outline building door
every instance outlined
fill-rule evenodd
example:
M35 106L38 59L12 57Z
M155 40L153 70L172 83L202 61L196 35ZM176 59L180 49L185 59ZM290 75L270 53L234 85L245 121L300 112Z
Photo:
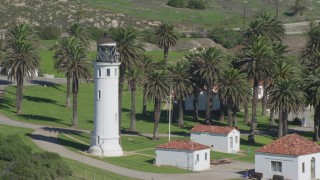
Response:
M311 162L311 179L315 179L315 159L316 158L312 157Z
M234 148L233 147L233 137L230 137L230 149Z

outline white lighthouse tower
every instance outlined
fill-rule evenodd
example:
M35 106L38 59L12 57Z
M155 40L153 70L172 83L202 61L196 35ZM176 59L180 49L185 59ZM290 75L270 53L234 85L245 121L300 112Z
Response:
M94 63L94 79L95 83L94 104L94 130L92 134L91 141L90 149L87 151L91 154L101 156L122 156L123 154L122 149L119 143L119 127L118 104L118 94L119 72L119 67L121 63L119 61L119 55L116 51L116 42L110 38L105 34L104 37L97 42L97 55L96 60Z

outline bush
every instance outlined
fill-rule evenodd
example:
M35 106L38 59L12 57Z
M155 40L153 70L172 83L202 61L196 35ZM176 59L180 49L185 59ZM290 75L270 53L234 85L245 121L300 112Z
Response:
M142 36L143 41L153 44L155 44L155 35L153 30L149 29L145 29L140 33L142 33L141 38Z
M88 27L87 30L89 33L89 38L96 41L103 37L103 35L105 31L102 29L100 29L96 27Z
M201 0L190 0L188 3L187 7L191 9L199 9L204 10L205 8L205 3Z
M242 36L241 32L229 29L219 28L214 28L214 29L210 31L208 37L216 42L220 44L226 48L232 48L238 45L242 42Z
M186 0L169 0L167 3L168 6L179 8L185 8L186 6Z
M61 35L61 30L59 28L52 26L40 26L36 28L38 35L41 38L39 39L46 40L51 40L58 39Z

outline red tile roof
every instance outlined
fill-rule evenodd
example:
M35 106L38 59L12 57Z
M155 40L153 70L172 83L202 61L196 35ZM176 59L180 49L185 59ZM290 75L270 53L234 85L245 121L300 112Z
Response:
M196 125L198 126L194 126L191 130L191 132L206 132L216 134L228 134L233 130L237 128L233 127L219 126L203 125Z
M184 150L192 150L192 151L205 149L209 149L211 147L204 145L200 144L195 142L193 142L189 140L176 140L163 144L159 145L155 148L169 149Z
M309 154L318 153L320 152L320 146L318 145L314 142L296 134L290 134L276 140L271 143L260 148L255 151L257 152L268 153L272 154L291 155L296 156Z

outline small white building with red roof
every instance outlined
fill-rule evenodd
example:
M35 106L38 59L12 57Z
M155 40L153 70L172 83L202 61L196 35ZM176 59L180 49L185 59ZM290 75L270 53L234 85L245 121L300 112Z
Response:
M320 146L314 142L296 134L291 134L275 140L271 143L260 148L256 150L255 159L255 171L263 174L263 178L269 179L276 175L282 176L286 179L299 180L305 180L320 179Z
M177 140L173 141L163 144L156 146L156 165L159 166L166 165L189 170L194 171L200 171L205 170L210 168L210 147L197 143L187 140Z
M203 125L196 125L198 126L194 126L191 130L191 141L203 144L208 146L211 147L211 150L216 151L227 153L238 153L240 149L240 131L234 127L219 126Z

